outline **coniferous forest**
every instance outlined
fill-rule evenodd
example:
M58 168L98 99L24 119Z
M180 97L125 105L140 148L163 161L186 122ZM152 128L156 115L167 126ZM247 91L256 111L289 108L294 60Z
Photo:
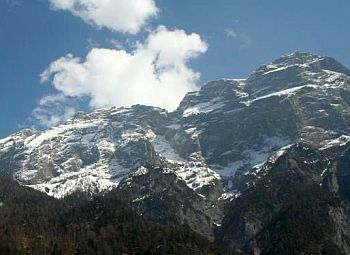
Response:
M0 176L0 254L123 254L217 254L218 250L208 241L185 226L161 226L147 221L133 212L128 204L128 198L113 192L95 197L89 197L83 194L76 193L62 200L57 200L37 191L19 185L8 177Z

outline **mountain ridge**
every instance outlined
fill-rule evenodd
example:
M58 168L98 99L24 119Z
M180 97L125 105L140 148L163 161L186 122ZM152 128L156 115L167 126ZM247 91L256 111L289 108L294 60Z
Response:
M341 156L350 139L350 71L334 59L306 53L293 53L261 66L245 79L223 79L209 82L198 91L188 93L173 113L157 107L137 105L129 107L101 109L88 114L78 113L66 123L43 132L24 130L0 141L0 171L11 175L23 185L34 188L57 198L62 198L77 191L93 193L103 193L115 189L129 195L137 213L155 222L189 225L193 230L215 241L218 229L225 229L222 224L232 225L227 218L229 205L241 199L271 173L265 171L268 164L276 165L277 160L297 144L304 143L334 160ZM328 172L332 173L333 169L322 169L315 180L304 177L316 186L326 182ZM239 228L237 233L254 238L256 233L251 231ZM243 243L231 245L234 249L241 249L245 245L253 248L242 239ZM329 190L334 190L339 183L329 180ZM221 230L222 241L228 235ZM346 206L337 208L345 211Z
M178 109L171 113L159 108L135 105L129 108L109 108L97 110L89 114L78 112L73 118L57 128L52 128L45 132L37 132L30 130L23 130L6 139L0 140L0 148L3 152L10 144L9 140L21 143L28 148L27 153L34 151L36 146L48 139L55 138L64 133L64 129L87 129L94 129L90 136L99 129L92 125L105 125L105 132L112 136L113 131L107 130L114 128L112 123L119 118L123 120L118 127L118 132L128 132L127 122L134 122L129 126L140 124L139 128L146 128L139 133L133 133L151 140L156 136L158 140L152 144L165 153L171 160L175 159L179 161L187 160L186 157L194 157L197 162L208 162L214 169L216 164L220 167L227 165L232 158L232 153L221 151L231 157L231 159L225 159L225 155L215 155L215 160L211 159L210 152L197 146L206 146L207 141L200 141L198 131L201 127L211 129L211 123L228 115L239 120L240 116L252 112L259 114L255 108L271 104L284 104L275 100L281 97L291 97L298 93L308 94L325 89L318 86L324 86L327 93L338 86L344 87L350 79L348 75L350 71L332 58L305 53L296 52L281 57L269 64L260 66L257 70L250 74L247 79L225 79L208 82L199 91L188 93L179 105ZM294 127L290 133L279 135L279 130L275 135L266 134L265 142L259 139L263 146L280 148L296 141L298 127ZM98 148L87 148L88 157L99 157L109 149L112 154L114 143L104 138ZM250 156L260 157L266 160L270 150L266 153L260 150L248 150L246 158ZM77 156L81 162L76 161L67 167L79 168L79 165L89 165L90 163L83 154ZM296 66L302 66L304 70L290 75L288 69L292 69ZM263 90L259 89L264 83L266 74L269 83L273 81L276 85L265 85ZM280 87L280 78L287 78L286 86ZM344 90L343 92L347 104L350 93ZM243 165L247 162L239 160L230 164ZM284 112L273 118L280 121L283 117ZM336 74L325 72L330 69L340 71ZM292 106L288 103L283 106L286 112ZM207 123L201 121L202 115L208 119ZM293 120L289 125L295 125L299 120ZM77 153L77 149L71 149L68 153ZM294 84L294 77L298 77L298 84ZM295 114L296 110L290 109L292 114L289 118ZM225 170L221 171L216 169L219 174L223 175ZM26 180L18 178L22 183L26 184ZM324 82L320 85L319 75ZM310 75L310 70L315 70L314 74ZM177 131L180 125L184 130ZM185 139L187 141L176 141L175 136L178 140ZM87 142L80 139L80 144ZM255 136L244 134L249 138ZM127 164L126 169L133 167ZM118 172L127 172L127 169L122 170ZM310 77L314 79L310 85ZM220 113L212 118L216 112ZM145 121L148 117L152 121ZM115 143L122 142L122 138ZM172 138L170 133L175 133ZM248 126L253 124L247 122ZM120 135L127 137L124 133ZM149 155L144 159L152 157ZM234 175L235 170L230 173ZM58 128L63 129L62 133ZM263 102L267 100L271 102Z

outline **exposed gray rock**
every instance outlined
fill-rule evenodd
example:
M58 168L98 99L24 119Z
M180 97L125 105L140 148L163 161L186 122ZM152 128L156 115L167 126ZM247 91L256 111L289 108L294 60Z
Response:
M339 161L331 159L321 152L305 144L297 144L281 151L272 157L261 168L257 175L256 182L238 198L232 201L226 212L222 227L217 235L217 241L227 247L227 251L243 251L249 254L287 254L292 251L292 254L349 254L350 250L349 219L349 208L347 202L339 199L340 193L335 193L331 185L323 185L327 171L330 175L338 171Z
M170 113L160 108L137 105L127 108L101 109L89 114L79 112L72 119L57 127L41 132L29 130L23 130L0 141L0 172L11 174L21 183L56 197L63 197L78 190L93 192L101 192L117 188L129 193L133 197L136 209L149 218L161 222L188 223L193 229L213 239L214 227L221 224L223 203L246 192L260 183L271 170L292 171L293 184L303 183L322 184L335 196L343 201L341 206L334 206L326 193L321 195L327 202L327 218L337 226L343 226L348 219L348 206L346 200L350 192L346 184L349 178L347 156L343 152L350 140L350 71L334 59L305 53L295 53L280 58L271 63L260 67L245 79L225 79L209 82L196 92L191 92L186 95L176 111ZM267 220L249 214L249 218L239 218L234 221L243 234L232 247L244 248L242 242L257 254L262 249L261 239L252 237L262 230ZM269 162L271 155L284 150L288 146L302 142L312 147L313 152L309 154L298 147L289 147L289 154L294 156L279 165ZM350 230L340 227L328 233L336 233L335 244L345 252L347 244L339 242ZM323 154L329 162L338 162L331 168L323 169ZM154 208L155 203L160 207Z

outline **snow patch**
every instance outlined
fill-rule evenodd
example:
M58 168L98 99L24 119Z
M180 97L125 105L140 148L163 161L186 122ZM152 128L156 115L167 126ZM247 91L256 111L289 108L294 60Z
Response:
M292 66L279 67L275 65L267 65L268 69L273 69L271 70L270 70L264 73L263 75L265 75L277 72L283 71L291 67Z
M223 177L226 178L234 177L238 170L246 170L248 174L252 169L257 170L267 161L272 152L278 150L282 148L288 148L284 146L291 144L290 143L290 138L285 137L272 136L274 137L267 137L264 141L261 149L257 150L246 150L242 152L242 159L232 162L225 166L215 165L211 165L212 168Z
M342 135L338 137L339 138L324 141L324 145L320 148L320 150L324 150L337 146L343 146L349 142L350 140L350 136L344 135Z
M181 128L181 125L179 124L172 124L165 127L169 128L167 129L177 130Z
M220 175L219 175L214 171L205 166L201 163L196 163L190 162L192 163L180 164L176 170L168 169L165 170L167 171L174 172L178 177L180 179L184 181L188 187L196 191L197 190L205 186L210 185L215 185L216 182L221 179Z
M168 161L173 162L185 162L186 160L176 153L174 149L170 144L165 138L164 136L156 135L155 134L151 142L156 152L161 155L165 157Z
M146 175L149 171L148 169L142 166L140 167L139 167L136 171L132 173L132 176L139 176Z
M183 112L183 116L184 118L189 117L193 115L204 114L209 113L221 108L225 105L222 98L215 98L207 102L197 104L187 109Z
M267 98L274 96L289 96L294 94L302 89L307 88L314 88L316 89L320 87L317 85L303 85L305 86L300 86L291 88L276 92L266 95L253 99L252 102Z

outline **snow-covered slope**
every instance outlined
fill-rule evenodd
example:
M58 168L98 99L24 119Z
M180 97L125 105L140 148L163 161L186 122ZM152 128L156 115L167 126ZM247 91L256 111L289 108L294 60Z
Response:
M350 134L350 71L332 58L319 56L307 53L294 53L282 57L269 64L261 66L246 79L226 79L210 82L197 92L187 94L176 112L178 123L182 125L176 132L174 142L181 151L199 151L209 165L219 173L223 178L227 189L242 189L246 182L244 175L254 172L254 168L264 163L271 154L283 147L301 141L308 142L319 149L342 136ZM179 137L185 137L190 130L194 136L192 146L186 140L186 146Z
M0 141L0 152L1 170L7 172L13 171L13 175L20 183L39 190L56 197L62 197L77 190L96 192L107 190L117 186L120 181L132 171L138 171L145 164L155 160L155 158L160 157L177 167L171 170L191 188L195 190L203 186L211 184L220 179L219 175L207 168L205 164L193 159L189 162L176 153L164 136L165 125L168 115L166 111L151 107L136 106L131 108L112 109L100 110L88 115L80 113L64 124L43 132L34 132L30 130L24 130Z
M200 91L188 93L175 112L169 113L162 109L137 105L130 108L115 108L98 110L90 114L79 113L63 125L41 132L25 130L0 140L0 171L10 173L22 184L35 188L55 197L61 197L78 190L98 192L115 187L134 172L138 174L147 165L162 165L166 172L171 172L196 194L223 181L226 191L240 191L247 182L245 177L262 165L273 153L286 146L301 141L305 141L319 148L326 148L350 134L350 71L332 58L318 56L306 53L295 53L280 58L269 64L261 66L246 79L224 79L210 82L202 87Z

